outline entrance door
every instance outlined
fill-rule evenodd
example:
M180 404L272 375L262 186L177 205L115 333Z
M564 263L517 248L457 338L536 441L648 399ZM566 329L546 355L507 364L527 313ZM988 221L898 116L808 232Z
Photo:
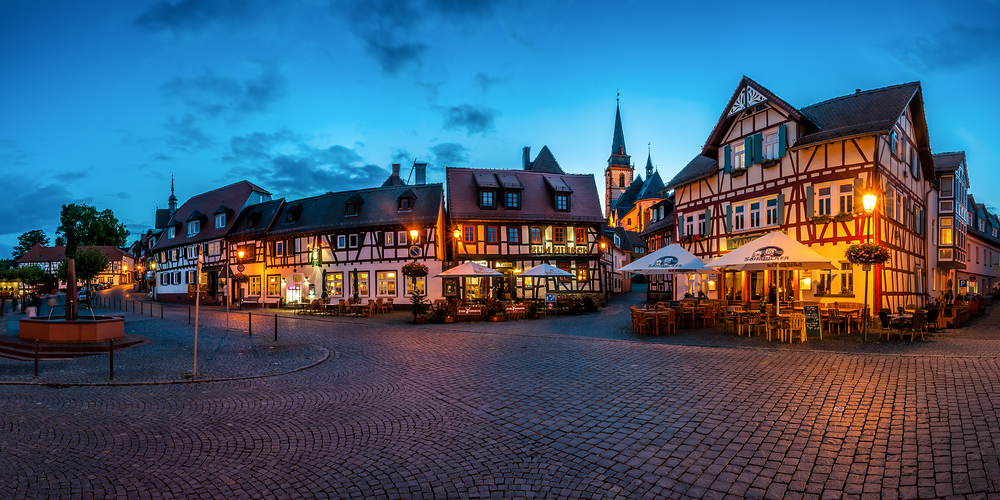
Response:
M296 303L301 301L303 284L304 284L303 274L293 274L290 278L286 293L286 303Z

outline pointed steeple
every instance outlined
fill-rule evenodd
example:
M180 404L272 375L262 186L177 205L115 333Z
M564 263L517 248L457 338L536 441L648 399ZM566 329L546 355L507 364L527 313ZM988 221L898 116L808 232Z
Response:
M651 177L653 172L653 166L651 160L651 148L648 153L647 159L646 168L647 179Z
M177 199L174 193L174 179L172 174L171 179L171 194L168 200L168 208L172 216L176 212L177 208Z
M616 116L613 139L612 150L611 154L616 155L627 156L624 137L620 112L620 107L617 97L616 100Z

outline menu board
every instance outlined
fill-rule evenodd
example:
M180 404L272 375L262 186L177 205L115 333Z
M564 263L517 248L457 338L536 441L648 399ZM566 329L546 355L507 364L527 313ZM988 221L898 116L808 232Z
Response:
M819 306L817 305L804 305L806 339L821 339L821 326Z

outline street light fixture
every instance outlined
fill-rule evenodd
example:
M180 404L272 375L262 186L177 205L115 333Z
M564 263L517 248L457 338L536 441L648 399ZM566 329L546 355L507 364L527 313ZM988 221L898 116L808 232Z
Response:
M416 242L419 235L419 231L415 229L413 229L409 232L412 242Z
M870 242L871 236L871 228L868 227L877 204L877 195L871 191L863 196L862 201L866 218L866 242ZM868 307L868 290L869 272L872 264L863 264L863 268L865 272L865 297L863 317L863 341L867 342L867 334L868 324L871 320L871 316Z

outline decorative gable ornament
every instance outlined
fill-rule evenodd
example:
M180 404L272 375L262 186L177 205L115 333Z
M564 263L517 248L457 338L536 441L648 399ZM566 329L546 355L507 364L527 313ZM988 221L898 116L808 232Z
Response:
M765 101L768 99L755 89L747 85L744 88L737 97L727 116L731 116L745 109Z

